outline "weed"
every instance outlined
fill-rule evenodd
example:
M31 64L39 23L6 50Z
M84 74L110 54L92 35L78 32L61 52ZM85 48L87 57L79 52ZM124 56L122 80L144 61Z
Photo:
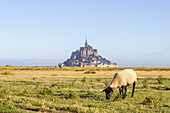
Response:
M101 82L101 78L97 78L96 80L97 82Z
M88 91L88 95L91 95L92 96L97 94L93 91Z
M154 101L154 106L155 108L159 107L160 103L160 100L154 100L153 103Z
M15 109L11 106L11 105L6 102L0 102L0 112L4 113L9 112L10 112Z
M36 83L35 89L38 89L40 85L39 81L38 83Z
M2 72L1 75L12 75L14 74L10 71L4 71L6 72Z
M122 100L122 98L120 94L121 93L117 93L116 97L115 95L114 101L118 101Z
M83 77L82 80L82 82L87 82L87 81L86 77Z
M165 90L170 90L170 87L166 86L165 85Z
M6 94L10 93L6 90L8 89L3 89L0 93Z
M170 90L170 87L168 86L163 87L166 89L164 90Z
M69 94L69 98L72 99L76 99L80 97L76 94L76 92L75 91L71 91Z
M94 89L97 87L94 85L91 87Z
M147 84L148 80L146 79L142 82L143 84L143 88L148 88L148 82Z
M159 84L163 84L163 81L164 79L162 75L158 76L157 80Z
M74 71L84 71L84 69L77 69Z
M53 94L51 89L46 87L45 87L41 90L36 92L39 94L44 95L48 95Z
M58 86L58 83L51 83L50 88L53 87Z
M90 82L93 82L93 79L91 77Z
M26 96L24 95L28 94L28 90L25 89L25 90L18 94L16 95L21 96Z
M10 71L17 75L13 76L1 76L0 85L0 112L14 113L35 112L65 112L92 113L97 113L130 112L146 112L150 113L155 112L169 112L169 93L170 87L169 71L163 71L160 73L159 68L134 68L134 69L143 71L138 72L138 81L137 86L135 90L135 97L130 99L131 93L131 89L133 86L129 87L127 93L127 97L124 101L119 94L117 89L113 95L110 101L106 100L104 91L102 92L103 88L108 86L112 79L111 77L111 73L115 73L123 69L123 68L86 68L70 67L72 68L64 67L60 68L44 67L10 67L6 68L0 67L1 72ZM164 80L164 85L159 85L156 78L158 73L160 75L167 76L168 80ZM93 74L87 77L83 73L89 70L98 72L95 74ZM143 85L143 80L147 79L146 84L150 85L148 89L142 89ZM59 77L52 77L51 75L57 73ZM146 76L152 76L149 80L146 78L142 78ZM76 72L75 69L79 70L83 69L83 72ZM149 70L158 70L153 72ZM28 76L31 76L30 80ZM53 70L55 71L48 71ZM32 77L39 77L35 78ZM49 75L51 76L45 76Z
M53 74L50 76L59 76L57 74Z
M84 72L84 74L96 74L96 72L94 71L88 71Z
M152 87L149 87L157 90L161 90L165 87L160 86L154 87L156 86Z
M39 79L36 77L31 78L34 80Z
M5 98L4 94L0 93L0 98Z
M154 98L150 96L151 97L145 97L144 101L141 103L145 105L148 104L152 104L154 102Z
M71 85L81 84L79 81L75 80L74 80Z

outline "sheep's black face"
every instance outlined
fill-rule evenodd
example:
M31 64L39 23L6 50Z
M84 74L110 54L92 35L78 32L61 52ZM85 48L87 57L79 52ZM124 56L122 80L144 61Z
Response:
M106 99L108 99L108 101L111 97L113 93L113 91L111 87L109 87L104 90L102 91L105 91L106 95Z

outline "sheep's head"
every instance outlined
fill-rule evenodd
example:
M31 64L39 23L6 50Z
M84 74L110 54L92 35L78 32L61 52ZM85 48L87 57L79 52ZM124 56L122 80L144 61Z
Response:
M113 89L110 87L107 88L103 90L106 94L106 99L108 99L108 101L111 97L113 93Z

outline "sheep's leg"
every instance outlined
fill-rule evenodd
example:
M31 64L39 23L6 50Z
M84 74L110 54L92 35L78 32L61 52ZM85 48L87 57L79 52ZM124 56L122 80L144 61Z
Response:
M122 88L119 88L119 92L121 96L121 91L122 93L121 89Z
M120 87L122 88L121 92L122 90L122 99L123 97L123 92L124 86Z
M133 84L132 94L131 97L133 97L134 96L134 92L136 83L135 81Z
M124 87L125 93L123 95L123 99L125 99L127 90L127 87Z
M121 91L122 93L121 93L123 96L123 86L121 87Z

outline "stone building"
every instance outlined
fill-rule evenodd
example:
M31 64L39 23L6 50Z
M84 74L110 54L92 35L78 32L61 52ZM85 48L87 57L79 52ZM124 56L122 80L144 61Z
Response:
M97 49L93 49L92 46L88 45L87 40L86 38L85 45L84 47L80 47L80 49L79 49L74 52L72 52L70 59L66 59L68 60L64 62L63 61L62 66L71 67L117 67L119 66L115 63L110 62L112 61L106 60L107 59L100 57L102 56L98 55L98 53Z

